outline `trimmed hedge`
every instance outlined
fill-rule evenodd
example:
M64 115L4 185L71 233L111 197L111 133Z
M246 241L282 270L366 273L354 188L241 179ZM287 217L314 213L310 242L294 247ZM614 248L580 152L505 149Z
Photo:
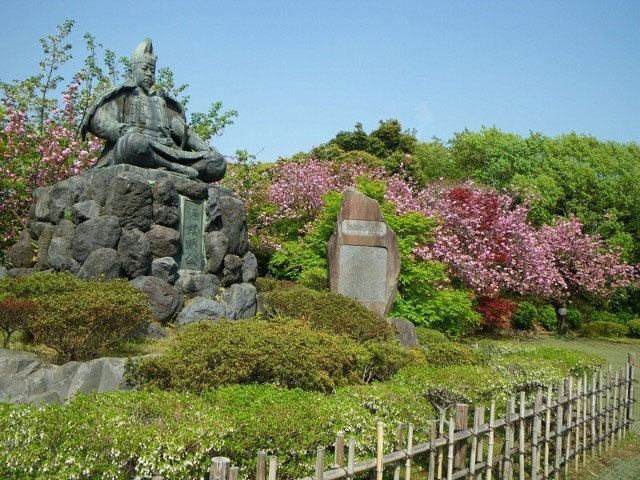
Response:
M371 340L383 341L392 339L395 334L395 330L384 318L369 310L356 300L328 291L321 292L298 286L290 289L275 289L266 294L265 303L272 316L283 316L300 319L309 324L312 329L346 336L358 342L365 342Z
M231 322L198 322L182 330L170 343L165 353L158 357L142 359L129 365L129 377L132 382L148 387L182 391L204 391L231 384L270 383L291 388L329 392L340 386L387 379L399 369L408 365L427 365L420 351L406 349L395 343L369 343L362 345L346 337L312 330L300 321L278 317L273 321L250 319Z
M615 322L601 321L593 321L583 325L580 330L583 335L589 337L605 337L610 338L627 336L629 333L629 329L626 325Z
M420 345L428 345L436 343L445 343L450 341L445 334L437 330L428 328L426 327L416 326L416 332Z
M427 362L431 367L445 367L457 365L476 365L478 361L476 354L470 347L462 344L450 342L438 343L429 345L425 350L425 354Z
M633 338L640 338L640 319L636 318L637 319L630 320L627 324L627 326L629 330L629 336Z

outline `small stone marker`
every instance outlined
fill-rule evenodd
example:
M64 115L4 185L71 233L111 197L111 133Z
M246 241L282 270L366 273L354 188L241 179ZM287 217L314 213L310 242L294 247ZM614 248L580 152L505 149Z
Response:
M381 213L378 202L350 187L343 192L343 200L335 231L328 243L328 250L330 285L332 291L358 300L368 308L382 315L387 314L393 305L397 291L397 285L400 263L396 235L386 223Z

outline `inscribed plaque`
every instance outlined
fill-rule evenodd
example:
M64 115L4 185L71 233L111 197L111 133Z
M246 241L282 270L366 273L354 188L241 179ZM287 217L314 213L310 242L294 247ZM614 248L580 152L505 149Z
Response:
M386 223L374 221L346 219L342 221L342 233L345 235L374 236L382 236L386 234L387 228Z
M182 252L180 260L180 269L204 271L203 236L203 220L204 210L202 202L196 202L180 197L183 203L182 207L181 224L181 234Z
M364 301L385 302L387 294L387 249L380 247L341 245L339 253L339 276L338 293L353 298Z

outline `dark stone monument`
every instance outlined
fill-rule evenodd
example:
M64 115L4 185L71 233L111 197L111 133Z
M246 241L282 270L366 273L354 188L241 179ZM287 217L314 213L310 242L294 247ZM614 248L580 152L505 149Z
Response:
M328 251L330 286L332 291L358 300L370 309L382 315L386 315L392 307L397 291L397 283L400 265L396 236L386 223L382 216L378 202L370 198L353 188L347 188L343 194L343 200L335 231L328 243Z
M126 277L146 292L157 319L169 320L182 305L182 294L220 304L213 311L224 312L228 319L242 318L255 313L255 287L249 283L255 280L256 258L249 251L244 204L226 188L208 183L222 179L226 170L226 162L223 156L200 139L188 126L181 105L160 90L152 91L156 60L150 40L146 39L136 49L132 58L133 79L100 95L83 120L82 134L91 133L107 141L95 168L82 174L37 190L26 228L17 243L6 256L10 274L18 275L46 269L67 270L85 279L104 274L107 278ZM220 284L227 288L240 284L242 288L226 295ZM229 270L231 256L234 269ZM38 245L37 256L32 245Z

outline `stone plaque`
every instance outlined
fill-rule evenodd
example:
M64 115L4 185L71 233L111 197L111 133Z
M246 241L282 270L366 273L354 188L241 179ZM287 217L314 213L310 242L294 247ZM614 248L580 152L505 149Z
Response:
M196 202L181 196L181 201L180 236L182 249L179 263L180 269L204 271L204 207L203 202Z
M362 220L353 220L347 219L342 222L342 231L344 235L378 236L384 236L386 233L386 223Z
M340 249L338 293L350 297L365 301L384 302L386 298L386 286L387 252L386 248L362 246L343 245Z
M329 273L331 290L346 296L356 299L372 310L382 315L387 314L393 305L397 291L397 282L400 266L396 235L383 219L378 202L349 187L343 194L343 200L335 231L328 244Z

